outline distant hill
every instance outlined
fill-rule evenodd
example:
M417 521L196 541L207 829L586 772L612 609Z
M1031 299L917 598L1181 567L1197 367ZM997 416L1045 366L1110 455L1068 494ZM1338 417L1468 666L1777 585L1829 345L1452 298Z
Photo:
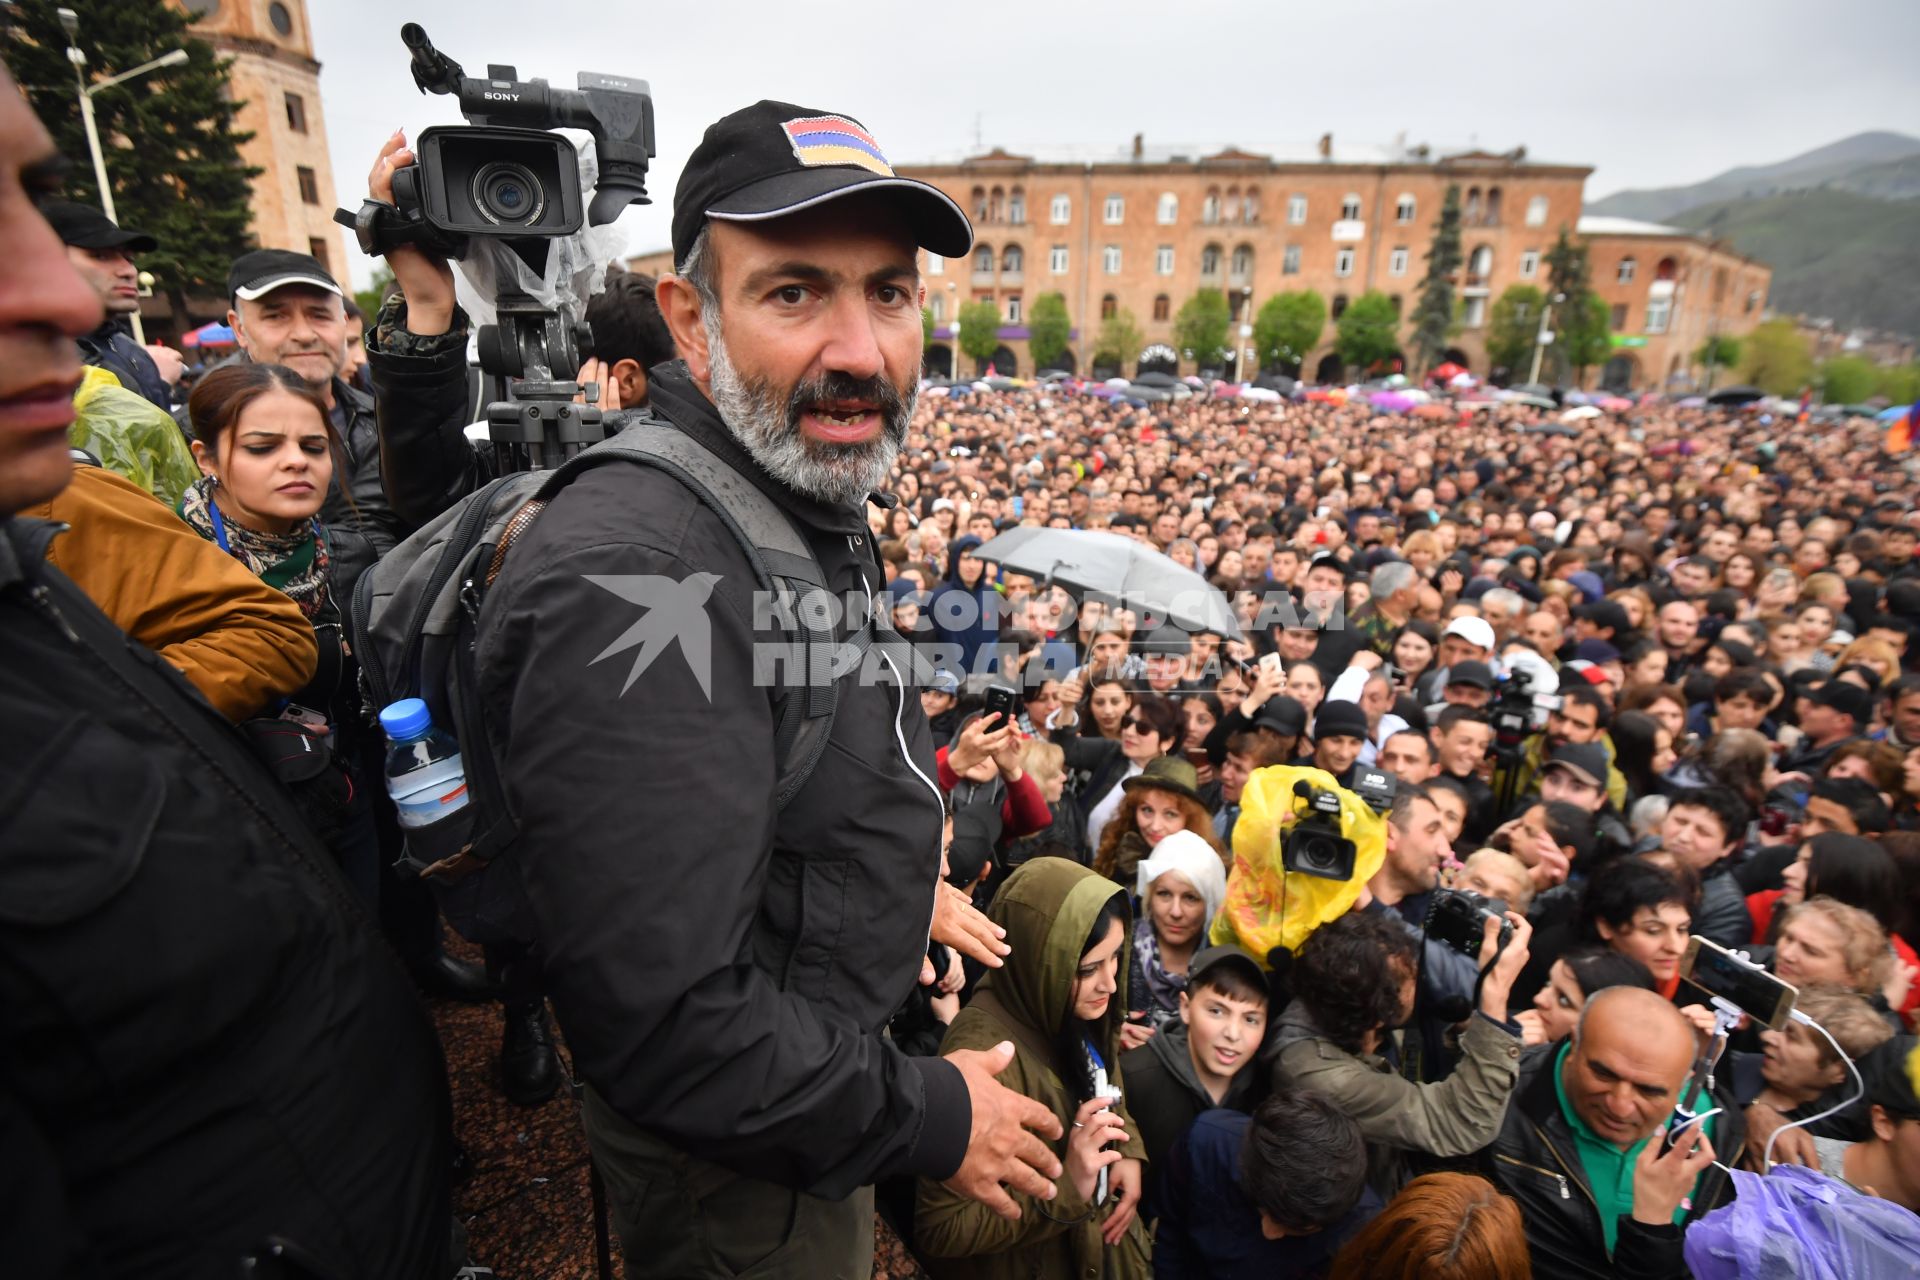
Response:
M1902 163L1920 159L1920 138L1884 131L1861 133L1774 164L1736 168L1691 186L1622 191L1587 205L1587 212L1669 223L1681 212L1716 202L1828 185L1875 195L1920 194L1920 169Z
M1920 329L1920 199L1887 200L1843 190L1821 189L1757 198L1722 200L1665 217L1669 224L1709 233L1732 244L1738 251L1770 264L1774 273L1769 305L1778 311L1828 317L1847 327L1865 326L1912 334Z

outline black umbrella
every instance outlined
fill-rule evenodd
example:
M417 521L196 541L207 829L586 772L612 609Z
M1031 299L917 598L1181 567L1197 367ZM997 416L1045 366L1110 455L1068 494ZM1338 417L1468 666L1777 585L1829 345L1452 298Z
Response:
M1136 382L1128 388L1126 393L1129 397L1143 402L1158 403L1170 402L1173 398L1173 391L1163 386L1140 382Z
M1253 387L1272 390L1284 395L1291 395L1298 385L1295 379L1283 375L1271 374L1264 374L1254 380Z
M1735 386L1717 390L1707 397L1707 404L1721 406L1732 406L1748 404L1764 398L1766 393L1758 388L1750 386Z
M1152 371L1140 375L1132 380L1135 386L1170 388L1176 385L1178 381L1172 374L1156 371Z

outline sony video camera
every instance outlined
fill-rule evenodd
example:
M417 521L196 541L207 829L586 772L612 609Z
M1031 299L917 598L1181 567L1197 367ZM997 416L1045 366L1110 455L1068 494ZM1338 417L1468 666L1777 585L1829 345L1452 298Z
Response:
M1294 783L1294 795L1307 801L1309 811L1297 820L1283 838L1282 848L1282 870L1335 881L1350 881L1356 872L1357 848L1343 833L1341 822L1342 807L1340 798L1335 792L1320 789L1303 779ZM1382 814L1393 804L1394 784L1392 777L1380 770L1356 765L1352 791L1373 809Z
M412 76L422 92L454 95L470 125L428 128L415 141L416 163L394 173L394 204L365 203L357 213L340 210L335 219L353 228L365 253L378 257L396 245L413 243L441 257L466 258L472 237L503 240L537 273L544 269L547 241L579 232L584 218L597 226L613 222L629 204L650 202L644 185L648 164L655 151L653 106L648 82L588 72L578 73L578 90L555 89L542 79L521 82L512 66L489 65L485 78L469 77L460 65L437 51L418 23L403 26L400 36L412 54ZM572 143L550 131L562 128L582 129L594 137L598 174L592 201L583 212L578 157Z

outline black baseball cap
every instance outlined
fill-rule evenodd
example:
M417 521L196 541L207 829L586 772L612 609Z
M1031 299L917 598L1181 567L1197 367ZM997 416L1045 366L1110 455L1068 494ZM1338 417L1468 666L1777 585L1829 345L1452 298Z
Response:
M1608 764L1605 749L1598 743L1569 743L1555 750L1541 770L1542 775L1556 768L1567 770L1589 785L1605 789L1607 784Z
M1267 700L1256 712L1253 721L1254 728L1266 728L1284 737L1297 737L1305 731L1307 722L1307 713L1303 703L1286 695L1275 695Z
M1624 635L1632 629L1631 621L1625 608L1619 602L1602 598L1579 606L1574 611L1575 616L1593 623L1598 628L1612 629L1618 637Z
M94 250L116 248L124 248L136 252L151 252L157 249L157 242L151 235L119 227L96 207L70 201L55 200L42 203L39 209L65 245Z
M230 299L253 301L276 289L293 284L305 285L322 289L344 298L344 292L332 276L314 257L285 250L263 249L243 254L233 262L228 278L228 292Z
M887 191L896 195L913 228L919 245L946 258L964 257L972 246L972 226L959 205L933 185L897 176L873 136L857 120L843 114L764 100L728 115L709 127L683 168L675 195L671 237L676 264L684 263L707 219L748 222L773 219L862 191Z
M1446 683L1450 685L1465 685L1489 691L1493 689L1495 683L1490 667L1486 663L1475 660L1468 660L1456 664L1449 668Z

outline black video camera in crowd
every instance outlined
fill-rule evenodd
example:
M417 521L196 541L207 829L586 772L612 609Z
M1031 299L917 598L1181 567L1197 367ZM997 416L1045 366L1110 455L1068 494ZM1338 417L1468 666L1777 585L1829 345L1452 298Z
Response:
M1509 906L1503 899L1487 897L1472 891L1442 888L1434 892L1424 927L1427 937L1471 958L1478 957L1485 938L1485 922L1490 919L1499 923L1498 946L1503 950L1512 936L1513 924L1504 917Z
M1524 740L1534 729L1534 702L1531 673L1523 668L1509 668L1498 682L1496 698L1487 712L1494 731L1493 752L1500 758L1510 758L1517 755Z
M593 136L598 169L594 195L583 214L594 226L613 222L629 204L650 202L644 185L648 164L655 151L653 105L647 81L580 71L577 90L555 89L542 79L521 82L512 66L490 65L484 78L469 77L460 64L438 52L420 25L408 23L400 35L412 55L412 77L421 91L455 96L469 125L428 128L415 141L416 164L395 172L393 206L368 202L356 213L339 210L335 219L354 229L364 252L379 257L396 245L411 243L442 257L465 258L472 237L504 240L537 272L544 267L546 241L580 231L583 219L578 158L573 145L550 130L575 127Z
M1282 840L1282 870L1335 881L1350 881L1355 875L1357 860L1357 846L1343 834L1341 822L1342 807L1340 797L1332 791L1320 789L1304 779L1294 782L1294 795L1308 801L1308 813L1297 820ZM1390 808L1394 797L1394 781L1386 772L1363 766L1355 767L1353 792L1379 814Z

